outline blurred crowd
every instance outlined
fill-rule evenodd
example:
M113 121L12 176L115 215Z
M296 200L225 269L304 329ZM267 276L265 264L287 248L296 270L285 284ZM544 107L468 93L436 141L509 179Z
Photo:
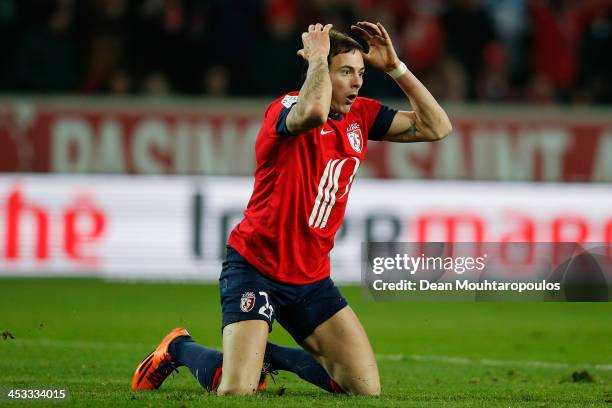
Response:
M296 54L301 44L300 35L310 22L333 23L336 29L349 33L351 23L363 20L383 23L389 32L400 57L437 97L444 101L531 103L612 104L612 0L191 0L0 0L0 40L2 47L0 70L0 93L61 93L164 96L170 94L198 96L276 96L286 91L298 89L302 81L303 63ZM397 97L399 90L386 76L371 69L367 72L363 93L375 97Z

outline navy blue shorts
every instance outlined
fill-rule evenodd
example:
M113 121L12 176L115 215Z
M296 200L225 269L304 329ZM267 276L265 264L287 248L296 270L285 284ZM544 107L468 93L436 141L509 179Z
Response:
M298 343L302 343L304 339L314 332L316 328L348 304L330 278L324 279L313 283L301 285L288 284L275 281L263 275L250 264L234 249L228 245L226 259L223 263L222 270L219 280L222 311L222 327L232 323L249 320L262 320L267 322L271 332L274 319L278 321Z

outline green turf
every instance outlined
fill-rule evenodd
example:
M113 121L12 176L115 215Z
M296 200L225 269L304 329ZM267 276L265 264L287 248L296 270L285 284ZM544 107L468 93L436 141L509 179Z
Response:
M500 406L509 407L612 406L612 304L526 303L374 303L363 301L358 287L346 287L342 289L364 324L379 359L383 396L379 398L350 397L329 395L288 373L281 373L267 391L252 397L218 397L204 393L186 369L166 381L160 390L152 392L131 392L129 388L132 372L136 365L173 326L187 326L196 340L214 347L220 347L218 291L215 286L196 284L147 284L58 279L54 280L0 280L0 332L10 331L16 339L0 340L0 387L38 388L54 386L67 388L71 394L70 405L110 407L121 406L249 406L286 407L313 404L317 406ZM276 326L271 339L282 344L294 344L281 327ZM594 378L594 382L573 382L571 373L584 369Z

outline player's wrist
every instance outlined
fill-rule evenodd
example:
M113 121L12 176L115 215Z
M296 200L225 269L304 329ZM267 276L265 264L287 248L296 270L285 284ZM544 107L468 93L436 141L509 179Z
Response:
M408 69L404 62L398 60L398 64L393 68L385 72L394 79L396 79L401 76L408 72Z
M327 55L320 54L316 54L309 57L308 60L309 65L317 63L323 63L327 64Z

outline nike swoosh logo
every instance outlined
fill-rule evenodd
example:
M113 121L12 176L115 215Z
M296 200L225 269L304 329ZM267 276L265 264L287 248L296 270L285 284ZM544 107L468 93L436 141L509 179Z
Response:
M323 128L320 132L321 135L323 135L333 132L333 130L326 131L325 132Z

